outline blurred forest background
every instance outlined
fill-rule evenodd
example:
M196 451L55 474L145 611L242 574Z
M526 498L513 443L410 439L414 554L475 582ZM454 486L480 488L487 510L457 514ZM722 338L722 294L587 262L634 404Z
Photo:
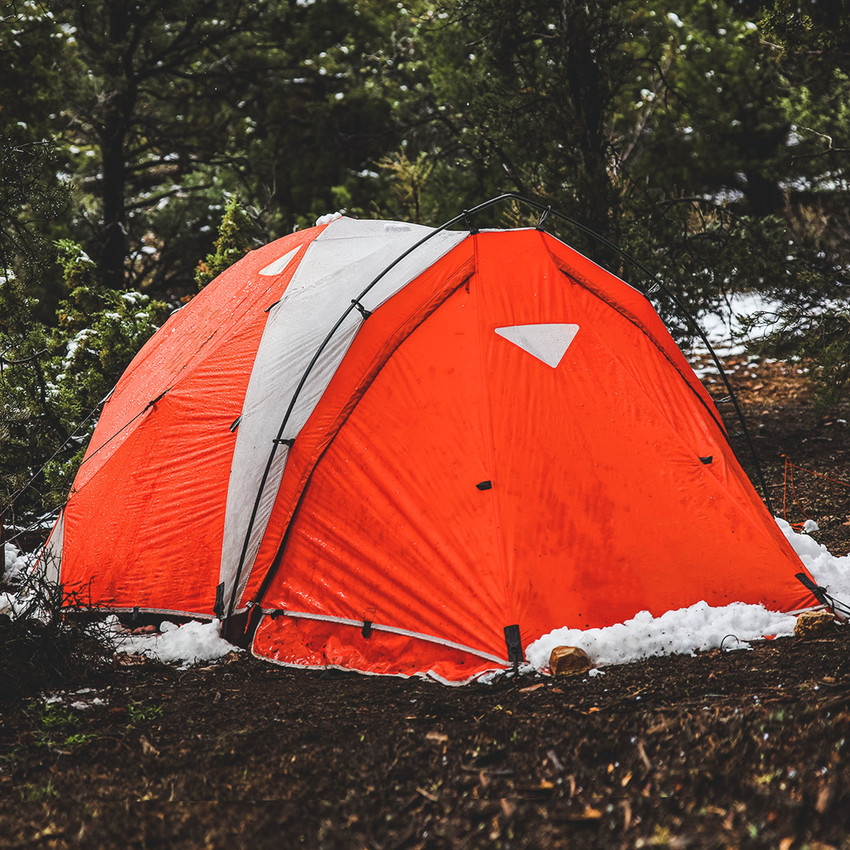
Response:
M633 254L697 315L713 309L733 292L759 290L779 304L782 330L767 341L781 356L811 359L824 412L842 396L850 362L850 313L846 299L850 266L850 3L840 0L578 2L574 0L278 0L4 0L0 5L0 517L8 528L22 528L62 503L104 398L140 346L171 312L243 252L339 209L353 216L403 219L435 225L496 194L515 191L555 207ZM557 235L638 285L634 269L621 268L617 255L558 224ZM508 205L494 214L493 225L536 224L527 208Z

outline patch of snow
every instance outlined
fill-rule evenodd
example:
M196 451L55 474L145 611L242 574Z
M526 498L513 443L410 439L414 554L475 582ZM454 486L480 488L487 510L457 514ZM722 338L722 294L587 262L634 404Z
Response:
M86 688L73 692L59 691L43 698L44 705L58 705L65 704L68 699L73 700L67 704L69 708L76 710L83 710L108 704L107 700L97 695L95 690L91 688Z
M0 594L0 615L4 615L14 619L27 607L25 600L19 599L17 595L6 592Z
M88 701L77 700L71 703L70 708L77 710L84 710L93 707L104 705L107 703L102 699L96 697Z
M843 557L838 557L831 554L826 547L816 541L807 533L797 534L785 520L777 518L777 523L801 560L818 584L826 588L830 595L840 602L850 605L850 554Z
M320 216L316 221L316 226L326 225L342 217L343 217L343 212L337 212L331 213Z
M4 550L3 572L1 577L3 582L11 582L22 575L29 565L29 557L23 554L15 545L10 542L6 542L3 546Z
M502 679L506 672L502 669L492 669L473 677L476 682L482 684L491 684ZM535 667L530 663L526 662L518 665L517 672L520 677L535 674ZM426 678L432 678L436 681L440 681L442 684L451 685L454 683L435 675L426 675Z
M719 608L700 601L688 608L669 611L656 618L647 611L642 611L628 621L608 627L584 630L565 628L557 629L528 646L526 657L538 670L547 666L550 654L556 646L575 646L584 650L596 666L628 663L659 655L690 654L729 645L728 635L738 638L730 648L749 648L748 641L760 639L767 635L793 635L795 616L767 611L763 606L735 603Z
M213 620L207 623L189 622L181 626L167 621L160 624L161 633L148 635L120 635L117 640L118 649L129 654L140 654L167 663L195 664L217 660L238 649L220 636L220 620Z
M776 322L771 322L770 317L780 306L778 302L770 300L760 293L735 293L728 297L725 307L700 317L699 324L715 351L720 355L726 356L744 354L747 341L766 335L775 329ZM742 326L743 318L752 316L757 313L764 314L762 320L749 332L745 333ZM695 350L700 346L697 342Z

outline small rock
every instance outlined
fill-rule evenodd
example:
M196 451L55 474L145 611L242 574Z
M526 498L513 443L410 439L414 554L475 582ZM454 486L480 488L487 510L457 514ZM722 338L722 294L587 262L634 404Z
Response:
M795 626L795 635L799 637L811 637L825 634L830 631L834 622L834 617L830 612L821 610L822 611L811 611L805 612L799 615Z
M568 646L557 646L552 650L549 660L549 667L553 675L561 676L582 675L592 668L591 662L586 652L580 648Z

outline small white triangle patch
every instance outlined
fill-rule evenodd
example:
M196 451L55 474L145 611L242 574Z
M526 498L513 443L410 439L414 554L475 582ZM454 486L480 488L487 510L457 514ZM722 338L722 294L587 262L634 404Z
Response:
M494 329L496 333L525 351L553 368L557 367L579 330L579 326L575 324L557 323L550 324L534 324L503 327Z
M298 246L290 251L259 271L259 275L270 276L275 276L280 274L289 264L296 254L300 251L302 246Z

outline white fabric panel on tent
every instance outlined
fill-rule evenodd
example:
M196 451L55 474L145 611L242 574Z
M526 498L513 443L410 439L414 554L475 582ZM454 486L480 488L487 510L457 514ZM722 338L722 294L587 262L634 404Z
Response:
M494 329L496 333L553 368L557 367L579 330L579 326L575 324L557 323L543 323L539 324L511 326Z
M342 218L331 223L307 249L281 301L271 309L248 385L237 435L227 497L220 579L224 586L224 601L228 604L239 575L235 598L238 606L262 540L286 464L288 446L278 444L264 482L273 447L287 412L292 407L281 439L295 439L324 392L364 320L360 312L352 308L322 352L299 392L298 388L321 344L352 303L393 261L433 231L427 227L378 221L372 223ZM469 235L464 232L445 231L435 235L390 269L361 301L367 311L374 310Z
M45 572L44 577L49 584L58 584L60 579L60 567L64 542L65 508L60 511L58 519L48 540L42 558Z

